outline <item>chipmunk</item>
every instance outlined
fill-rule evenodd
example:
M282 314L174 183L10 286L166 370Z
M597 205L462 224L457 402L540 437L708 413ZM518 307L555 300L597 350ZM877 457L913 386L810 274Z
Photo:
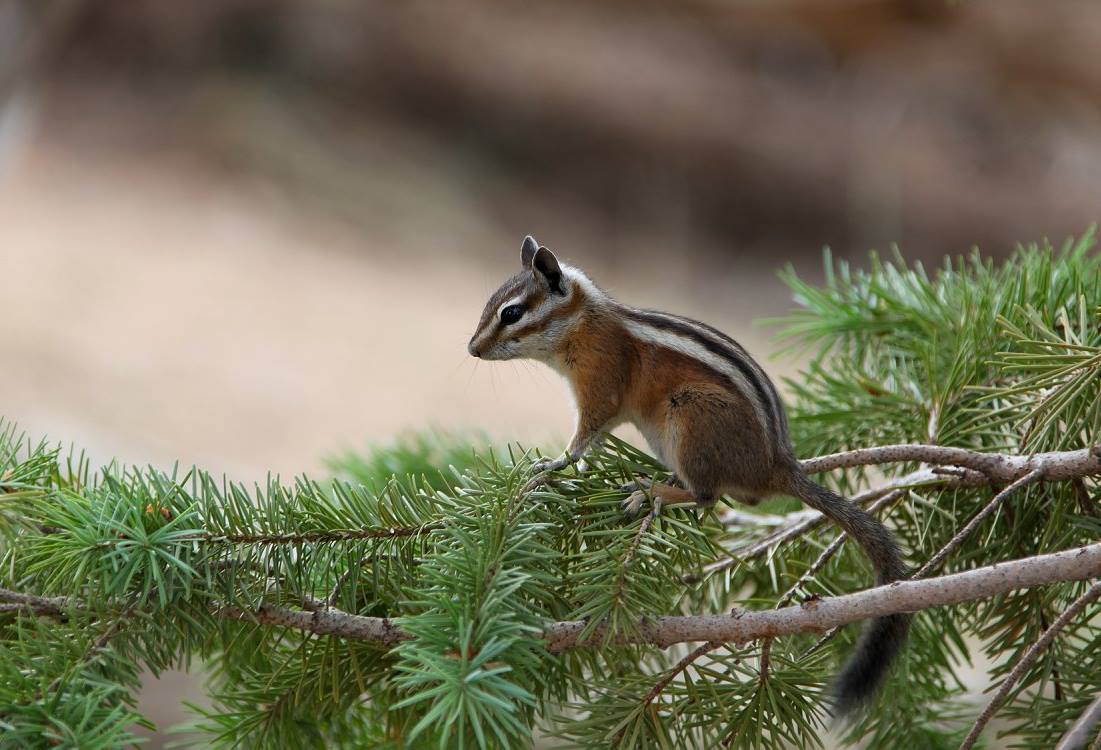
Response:
M468 347L469 354L486 360L535 359L547 364L568 379L577 403L577 428L563 456L536 464L533 471L556 471L581 461L608 431L623 423L635 424L660 460L675 473L668 483L639 482L624 503L627 512L636 513L649 496L655 507L689 503L706 510L724 494L751 506L772 495L793 495L829 518L860 544L874 566L880 586L906 575L895 538L879 521L846 499L809 479L793 453L785 411L775 388L759 364L734 340L712 327L684 317L630 307L613 299L578 269L559 262L555 255L528 235L521 246L522 271L505 282L488 300ZM901 614L876 618L869 625L834 686L834 709L841 716L866 703L876 692L908 636L910 617Z

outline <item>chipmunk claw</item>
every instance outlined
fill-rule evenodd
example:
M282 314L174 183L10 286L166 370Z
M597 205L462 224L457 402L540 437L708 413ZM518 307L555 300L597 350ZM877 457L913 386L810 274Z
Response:
M574 463L566 454L557 459L549 459L538 461L531 466L531 474L538 474L548 472L558 471Z
M636 516L640 511L644 503L650 500L646 490L642 489L635 489L622 503L622 507L625 513L630 516Z
M638 490L650 490L656 482L652 479L645 476L640 476L633 481L620 485L619 490L625 492L634 492ZM662 483L674 487L683 487L683 484L677 475L673 474L666 480Z
M650 479L645 477L640 477L632 481L623 484L619 486L619 490L623 492L633 493L642 490L649 490L654 482Z

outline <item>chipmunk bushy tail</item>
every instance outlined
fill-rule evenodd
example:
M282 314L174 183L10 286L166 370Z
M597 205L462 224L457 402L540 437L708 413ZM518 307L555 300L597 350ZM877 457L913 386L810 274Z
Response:
M907 639L911 618L908 614L895 614L873 619L866 627L852 655L833 685L834 710L836 715L842 717L863 706L876 694ZM877 585L883 585L905 577L906 572L896 540L882 523L849 500L809 479L800 469L794 472L790 491L809 506L821 512L861 545L876 571Z

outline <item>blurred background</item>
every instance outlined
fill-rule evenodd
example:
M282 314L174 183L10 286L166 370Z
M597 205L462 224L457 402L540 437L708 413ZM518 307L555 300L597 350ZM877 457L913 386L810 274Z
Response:
M430 425L555 447L568 437L572 419L566 388L542 365L473 363L464 350L487 294L517 269L520 240L529 231L625 301L701 317L741 339L778 376L793 374L798 361L770 359L770 332L752 321L782 314L791 302L775 271L788 262L810 278L821 277L821 247L864 265L868 250L899 244L906 255L933 263L977 244L997 258L1021 241L1079 233L1101 214L1101 4L1087 0L699 0L501 1L259 0L0 0L0 413L35 435L75 443L99 460L203 466L244 480L324 470L323 457ZM174 675L153 686L142 707L164 726L181 718L177 700L198 694L193 680Z

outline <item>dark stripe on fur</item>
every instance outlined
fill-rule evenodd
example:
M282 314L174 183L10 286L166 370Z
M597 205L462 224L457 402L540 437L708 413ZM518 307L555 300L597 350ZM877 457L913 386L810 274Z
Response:
M531 272L521 272L508 280L490 297L484 308L478 324L476 334L484 329L489 322L495 318L497 309L502 303L514 295L525 286L531 277Z
M787 443L789 439L787 417L775 385L756 361L741 344L720 330L705 323L680 316L669 316L700 326L730 346L746 360L758 375L768 394L772 409L778 420L781 431L781 442Z
M586 299L580 289L574 289L566 300L557 307L553 309L541 319L536 322L524 324L522 318L520 327L507 333L506 338L521 338L545 331L549 326L566 318L578 311ZM536 308L545 298L544 292L538 292L532 307Z
M718 340L703 334L684 319L660 313L623 307L623 312L627 317L662 330L671 331L689 338L702 346L710 352L722 358L731 364L743 375L754 390L768 421L767 427L771 435L783 442L784 434L780 427L781 421L778 398L770 398L770 391L775 395L770 381L765 377L760 376L750 357L740 345L730 346L726 341Z

